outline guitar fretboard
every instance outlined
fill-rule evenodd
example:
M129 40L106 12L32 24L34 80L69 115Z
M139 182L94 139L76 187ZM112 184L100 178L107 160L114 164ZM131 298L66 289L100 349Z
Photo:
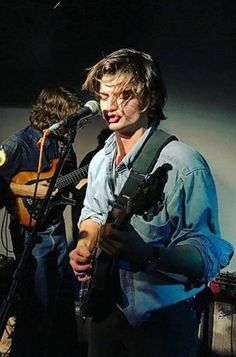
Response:
M80 180L81 179L87 177L88 169L89 165L85 165L87 166L84 166L75 171L69 173L65 175L58 178L56 185L57 188L61 189L73 183L74 184L78 183Z

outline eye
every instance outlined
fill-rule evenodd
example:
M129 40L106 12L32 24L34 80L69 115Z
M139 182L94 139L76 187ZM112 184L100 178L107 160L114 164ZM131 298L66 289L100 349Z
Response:
M99 99L102 100L107 100L108 96L108 94L100 92L99 95Z
M126 90L122 92L121 92L119 96L120 99L127 100L132 98L133 96L133 92L130 90Z

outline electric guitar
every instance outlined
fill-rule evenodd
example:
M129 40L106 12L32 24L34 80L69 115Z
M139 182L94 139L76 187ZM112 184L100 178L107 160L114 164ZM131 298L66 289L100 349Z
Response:
M28 227L34 227L40 210L42 206L43 200L41 199L34 199L30 196L16 196L10 193L10 197L8 205L8 210L18 221L22 225ZM74 200L68 197L65 197L62 193L62 189L72 184L76 184L83 178L87 177L88 169L88 164L86 166L71 172L63 176L59 176L56 183L56 187L60 193L55 196L51 198L48 205L44 216L46 217L52 208L58 205L71 205L76 204ZM12 182L19 184L25 184L27 185L35 183L38 175L37 172L21 171L16 175L12 178ZM39 176L39 181L47 180L49 181L53 175L56 169L59 159L54 159L49 170L45 172L41 172Z
M93 268L88 274L92 277L87 281L82 283L79 294L78 305L78 315L84 319L91 317L97 321L103 320L114 308L119 299L119 275L118 262L115 257L111 257L101 250L96 246L93 251L91 263ZM107 223L112 223L118 229L122 229L122 226L130 219L133 214L143 215L144 214L156 214L162 209L164 196L163 191L168 178L168 171L172 169L171 165L165 164L160 167L139 186L133 198L123 196L120 202L115 202L112 209L108 215Z

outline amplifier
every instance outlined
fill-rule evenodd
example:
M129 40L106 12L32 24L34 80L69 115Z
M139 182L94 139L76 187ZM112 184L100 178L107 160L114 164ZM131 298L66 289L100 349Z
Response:
M199 331L199 357L218 356L236 356L236 273L230 273L220 273L209 285L214 295L214 300L204 311Z

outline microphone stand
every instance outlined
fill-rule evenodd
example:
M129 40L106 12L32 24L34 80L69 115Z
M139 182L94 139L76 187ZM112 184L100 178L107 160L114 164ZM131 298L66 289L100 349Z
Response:
M9 311L13 303L15 294L17 288L19 283L23 277L24 269L32 251L32 250L37 242L37 236L40 227L43 222L45 212L53 192L62 167L64 163L65 159L72 147L76 134L76 124L68 132L68 139L66 143L61 156L58 162L55 172L50 181L49 187L46 195L44 199L36 221L36 223L31 232L29 232L29 236L25 245L22 255L13 275L12 280L13 280L6 298L3 302L0 308L0 339L1 339L5 329L7 323Z

